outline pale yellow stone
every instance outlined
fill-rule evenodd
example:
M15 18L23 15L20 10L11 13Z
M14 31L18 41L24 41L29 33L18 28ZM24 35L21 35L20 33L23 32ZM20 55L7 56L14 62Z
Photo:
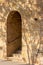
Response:
M10 60L15 62L20 62L20 63L29 63L29 60L30 60L30 64L32 64L32 57L31 56L32 56L32 53L34 53L32 49L32 45L34 43L34 45L36 45L36 49L38 50L39 49L39 41L40 41L38 35L39 35L39 30L38 30L38 32L35 31L36 28L38 28L39 29L40 27L39 27L39 23L38 23L39 21L37 21L37 23L35 22L34 18L38 18L38 20L41 20L42 19L42 16L39 15L38 12L40 12L41 11L41 8L36 6L35 4L37 4L37 2L36 2L37 0L25 0L25 3L22 3L22 0L21 1L17 1L17 2L14 0L14 2L15 4L12 6L12 2L13 2L13 0L11 0L11 2L9 2L9 0L0 0L1 6L2 6L2 4L4 4L5 8L2 8L3 13L0 13L0 19L3 19L3 17L5 17L6 20L7 20L7 15L8 15L7 11L5 10L5 8L7 9L8 8L9 9L8 12L9 12L9 10L12 11L13 10L19 11L21 13L21 16L22 16L22 21L23 21L22 28L23 28L22 32L25 33L25 37L24 34L22 34L22 50L21 50L21 54L19 55L14 53L14 54L12 54L12 57L9 58L9 59L6 60ZM3 59L3 56L4 56L4 58L6 57L7 51L6 51L7 50L6 40L7 40L7 33L5 33L7 29L6 28L7 27L7 24L4 23L5 21L2 23L2 21L0 21L0 36L2 37L0 38L0 47L3 47L3 49L2 50L0 50L0 58L2 58ZM39 65L40 64L40 60L39 57L36 59L36 63L34 63L34 65ZM3 32L5 36L5 39L3 35ZM6 16L4 16L4 13L6 14ZM31 12L31 15L28 15ZM28 54L29 54L29 58L28 58ZM27 2L30 1L31 3ZM2 30L1 30L1 27L2 27ZM29 30L31 31L29 32ZM28 8L29 8L29 11ZM6 37L6 40L5 40ZM32 15L32 14L34 14ZM31 30L30 29L31 28ZM26 31L26 30L28 30ZM33 38L33 37L35 37ZM43 38L42 39L43 40ZM29 46L27 47L27 46ZM33 49L35 49L33 48ZM27 50L29 50L27 51ZM5 54L3 55L3 54ZM28 16L27 16L28 15ZM2 18L1 17L2 17ZM30 25L30 26L29 26ZM38 45L37 45L38 44ZM10 49L11 50L11 49ZM2 51L3 50L3 51ZM28 53L29 52L29 53ZM7 57L8 58L8 57Z
M37 9L36 5L32 5L32 7L34 10L38 10Z
M6 29L5 27L5 23L2 23L2 26L3 32L6 32L5 28Z
M28 47L24 46L22 48L22 57L24 61L24 62L29 63L28 55L27 48Z
M27 44L26 43L25 39L22 38L22 44L23 46Z
M0 4L1 3L5 2L5 0L0 0Z
M28 7L31 8L31 4L28 4Z
M0 59L4 58L3 57L3 50L0 50Z
M0 17L1 15L3 18L3 13L0 13Z

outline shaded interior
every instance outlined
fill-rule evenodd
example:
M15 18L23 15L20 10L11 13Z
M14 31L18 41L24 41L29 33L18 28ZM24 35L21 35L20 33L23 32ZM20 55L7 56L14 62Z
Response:
M7 56L11 56L13 53L21 53L22 45L22 22L20 13L17 11L11 11L8 16L7 19ZM19 52L19 51L20 51L21 52Z

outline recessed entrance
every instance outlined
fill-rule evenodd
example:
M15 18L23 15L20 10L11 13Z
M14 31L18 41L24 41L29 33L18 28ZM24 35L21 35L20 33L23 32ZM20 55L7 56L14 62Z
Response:
M7 56L10 56L14 53L21 53L22 43L21 39L22 37L22 22L20 13L17 11L11 11L8 16L7 19ZM21 52L18 52L19 51Z

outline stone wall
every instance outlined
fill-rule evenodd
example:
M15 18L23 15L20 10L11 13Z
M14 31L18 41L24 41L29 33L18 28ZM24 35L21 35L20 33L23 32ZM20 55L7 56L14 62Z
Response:
M22 23L22 54L21 52L22 59L24 62L25 63L36 64L40 64L39 61L39 57L37 61L37 55L36 57L37 53L38 48L39 50L40 42L40 22L43 21L43 17L42 12L43 14L43 8L42 10L43 6L43 1L41 0L0 0L0 34L1 32L0 37L1 42L0 43L3 47L3 50L4 54L3 54L6 58L7 48L7 43L6 45L7 37L7 31L6 33L7 29L6 30L7 26L6 28L7 24L7 17L10 11L14 10L19 11L20 15L21 13ZM43 56L43 55L42 54L42 56Z

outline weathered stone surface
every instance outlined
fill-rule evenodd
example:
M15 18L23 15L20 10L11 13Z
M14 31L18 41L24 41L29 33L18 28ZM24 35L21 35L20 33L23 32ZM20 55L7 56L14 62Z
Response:
M7 38L7 31L6 33L7 29L7 19L8 15L11 11L15 11L15 10L19 12L21 14L22 22L22 49L21 54L22 60L20 61L24 61L25 64L25 62L28 63L36 65L40 65L39 64L41 65L39 61L39 57L37 55L40 55L40 58L42 55L43 57L43 54L41 54L41 56L39 52L38 54L38 51L40 47L40 42L41 44L40 40L40 36L41 30L40 32L41 28L40 22L43 21L43 0L0 0L0 47L2 44L3 51L2 55L0 54L1 57L4 58L2 57L6 58L7 54L7 42L6 44ZM15 61L16 62L20 62L15 60L16 59L16 55L15 58L13 57ZM9 45L8 46L9 48Z

